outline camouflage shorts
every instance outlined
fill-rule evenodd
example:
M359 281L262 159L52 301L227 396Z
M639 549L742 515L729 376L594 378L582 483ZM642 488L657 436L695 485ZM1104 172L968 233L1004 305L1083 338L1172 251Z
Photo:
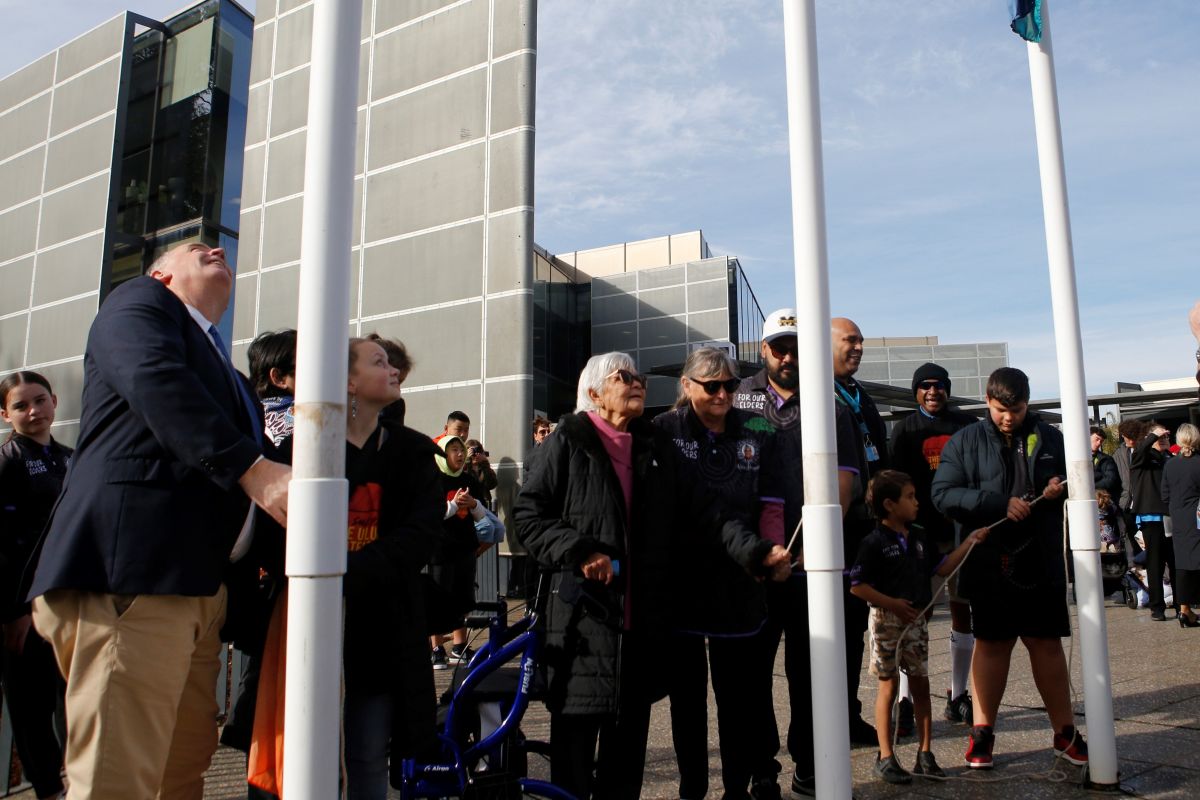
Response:
M924 616L920 616L905 633L903 645L898 648L899 638L905 626L895 614L880 608L872 607L870 611L869 627L870 635L870 655L869 674L887 680L896 676L898 661L900 667L910 676L926 676L928 672L928 628Z

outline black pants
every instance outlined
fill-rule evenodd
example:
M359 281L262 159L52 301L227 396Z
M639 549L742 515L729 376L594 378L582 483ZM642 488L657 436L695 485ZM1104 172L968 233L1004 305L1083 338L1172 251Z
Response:
M1149 599L1149 606L1152 612L1165 612L1165 603L1163 587L1164 565L1169 566L1173 583L1176 573L1173 540L1165 536L1163 522L1143 521L1140 526L1146 546L1146 560Z
M63 700L65 689L51 646L30 628L21 656L5 650L3 674L4 691L8 704L15 741L26 779L30 781L38 797L54 796L62 791L63 785L60 774L63 764L62 744L65 740L65 716Z
M744 795L753 777L773 774L779 770L774 758L780 748L773 708L772 669L778 640L765 627L758 634L741 637L709 637L706 653L704 636L680 635L672 638L672 675L670 697L672 736L680 774L679 796L686 799L704 797L709 785L707 687L710 667L716 704L723 788L729 795Z
M651 705L647 702L624 702L618 714L551 714L551 781L581 800L587 800L592 797L617 800L636 800L640 796L645 764Z
M768 623L764 633L768 655L764 661L772 671L781 634L785 647L784 666L788 686L790 718L786 740L787 751L794 763L796 774L803 778L815 775L815 767L812 718L812 690L809 633L807 582L803 576L795 575L783 583L768 584ZM773 722L762 732L761 751L773 754L769 764L754 767L753 779L774 778L780 771L780 766L773 756L779 749L777 726Z
M849 579L843 577L844 599L844 617L848 702L848 712L851 720L861 716L862 704L858 697L865 644L865 635L868 627L869 607L867 603L850 593Z

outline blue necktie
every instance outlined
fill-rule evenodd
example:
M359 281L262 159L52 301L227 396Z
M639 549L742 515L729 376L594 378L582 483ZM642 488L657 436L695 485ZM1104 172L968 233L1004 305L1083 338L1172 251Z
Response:
M258 414L258 404L250 395L241 378L228 360L228 351L216 326L210 324L208 331L219 351L221 359L230 373L236 390L242 402L251 422L255 443L261 442L262 436L262 429Z

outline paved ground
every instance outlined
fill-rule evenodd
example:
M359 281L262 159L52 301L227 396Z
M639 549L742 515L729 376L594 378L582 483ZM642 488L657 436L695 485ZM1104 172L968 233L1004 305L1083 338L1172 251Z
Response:
M1133 611L1111 603L1107 609L1121 788L1130 796L1168 800L1194 800L1200 796L1200 630L1183 630L1174 622L1152 623L1147 610ZM924 782L908 787L891 787L874 779L870 771L876 749L864 747L852 750L854 794L861 800L900 797L933 798L1019 798L1026 800L1082 797L1089 793L1079 787L1079 769L1056 766L1050 754L1050 732L1022 650L1019 645L997 732L996 767L991 773L966 775L961 759L965 746L966 729L942 721L935 701L934 753L952 777L944 782ZM660 704L654 709L643 797L676 798L677 777L666 704ZM244 797L244 761L240 754L222 747L209 774L205 800L231 800ZM935 693L948 685L948 615L942 610L931 623L931 683ZM715 719L710 701L711 797L720 797ZM782 728L788 719L781 650L775 673L778 720ZM546 738L548 725L545 713L538 707L529 712L523 727L532 738ZM903 739L898 750L905 767L915 758L916 744ZM861 696L868 710L873 702L872 680L864 672ZM1078 686L1079 675L1078 650L1071 669ZM1082 689L1075 707L1083 727ZM530 763L534 772L544 774L544 764ZM23 800L33 800L31 791L15 796Z

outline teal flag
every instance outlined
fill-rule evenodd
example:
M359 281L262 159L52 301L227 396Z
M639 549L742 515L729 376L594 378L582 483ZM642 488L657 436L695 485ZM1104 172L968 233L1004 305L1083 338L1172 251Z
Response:
M1011 30L1027 41L1036 43L1041 41L1042 33L1041 0L1010 0L1010 12L1012 17Z

